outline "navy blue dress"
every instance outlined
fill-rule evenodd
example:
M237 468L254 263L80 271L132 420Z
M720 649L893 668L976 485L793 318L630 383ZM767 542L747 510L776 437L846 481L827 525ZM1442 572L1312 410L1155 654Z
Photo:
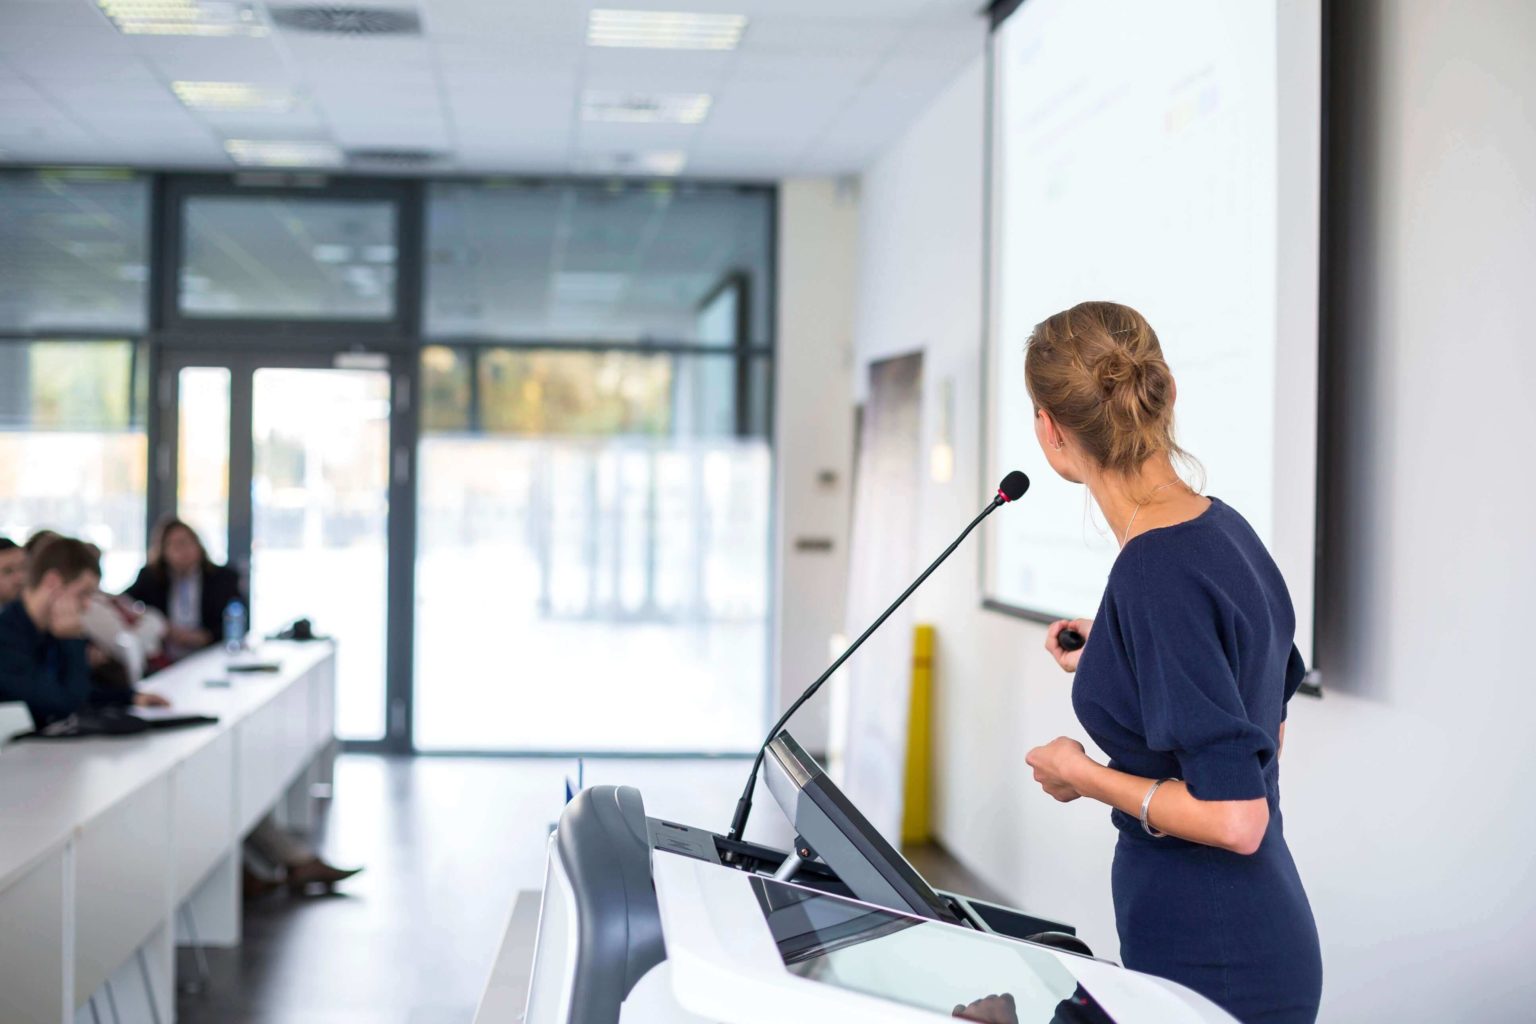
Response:
M1309 1024L1317 1018L1322 978L1320 949L1313 914L1283 834L1278 785L1277 732L1305 669L1294 641L1295 614L1280 572L1248 522L1217 499L1196 519L1135 536L1121 549L1073 683L1073 705L1081 723L1115 769L1147 778L1182 778L1196 798L1210 800L1268 799L1269 828L1256 854L1246 856L1173 838L1151 838L1135 818L1115 809L1110 816L1119 833L1111 877L1123 963L1129 968L1169 978L1202 993L1248 1024Z

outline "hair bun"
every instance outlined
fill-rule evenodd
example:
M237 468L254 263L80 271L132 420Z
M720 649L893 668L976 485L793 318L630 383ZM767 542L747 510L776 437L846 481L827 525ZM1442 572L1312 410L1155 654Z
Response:
M1106 350L1096 362L1092 369L1101 394L1107 400L1119 389L1128 384L1140 390L1146 373L1146 361L1118 345Z
M1158 446L1150 435L1162 432L1171 399L1166 366L1158 355L1113 343L1102 352L1092 368L1104 409L1122 443L1138 451L1149 451Z

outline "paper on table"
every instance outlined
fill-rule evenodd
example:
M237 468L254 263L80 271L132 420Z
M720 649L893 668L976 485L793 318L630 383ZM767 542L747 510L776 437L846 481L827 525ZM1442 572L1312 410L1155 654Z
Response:
M174 706L162 707L142 707L137 706L131 709L132 716L150 721L172 718L183 717L190 713L188 710Z

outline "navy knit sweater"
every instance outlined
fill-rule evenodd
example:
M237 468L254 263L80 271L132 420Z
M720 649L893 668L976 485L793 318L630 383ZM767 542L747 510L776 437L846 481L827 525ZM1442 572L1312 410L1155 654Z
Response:
M1137 535L1126 544L1116 561L1074 681L1073 703L1081 724L1118 770L1152 779L1171 777L1185 780L1193 797L1205 800L1267 799L1271 823L1258 852L1249 857L1172 838L1154 839L1144 834L1136 818L1115 809L1110 816L1121 833L1112 878L1122 957L1126 966L1171 978L1202 992L1244 1021L1305 1022L1315 1019L1321 987L1321 960L1311 910L1284 838L1279 803L1278 731L1305 670L1294 643L1295 614L1282 575L1252 528L1238 513L1214 498L1206 511L1190 521Z

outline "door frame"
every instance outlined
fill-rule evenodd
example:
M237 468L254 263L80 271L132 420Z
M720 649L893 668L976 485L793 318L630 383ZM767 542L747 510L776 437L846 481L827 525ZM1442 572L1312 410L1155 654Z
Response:
M385 734L377 740L343 740L345 750L388 753L412 753L416 531L415 464L418 420L414 400L418 390L419 362L412 353L392 348L367 348L357 345L307 345L302 350L285 346L241 348L215 344L160 346L153 350L151 371L155 394L149 408L152 461L149 483L150 522L176 511L178 478L179 372L187 367L226 367L230 372L230 438L228 500L228 562L248 580L252 539L253 413L253 377L258 369L368 369L388 372L390 383L390 412L386 542L387 568L385 604Z

